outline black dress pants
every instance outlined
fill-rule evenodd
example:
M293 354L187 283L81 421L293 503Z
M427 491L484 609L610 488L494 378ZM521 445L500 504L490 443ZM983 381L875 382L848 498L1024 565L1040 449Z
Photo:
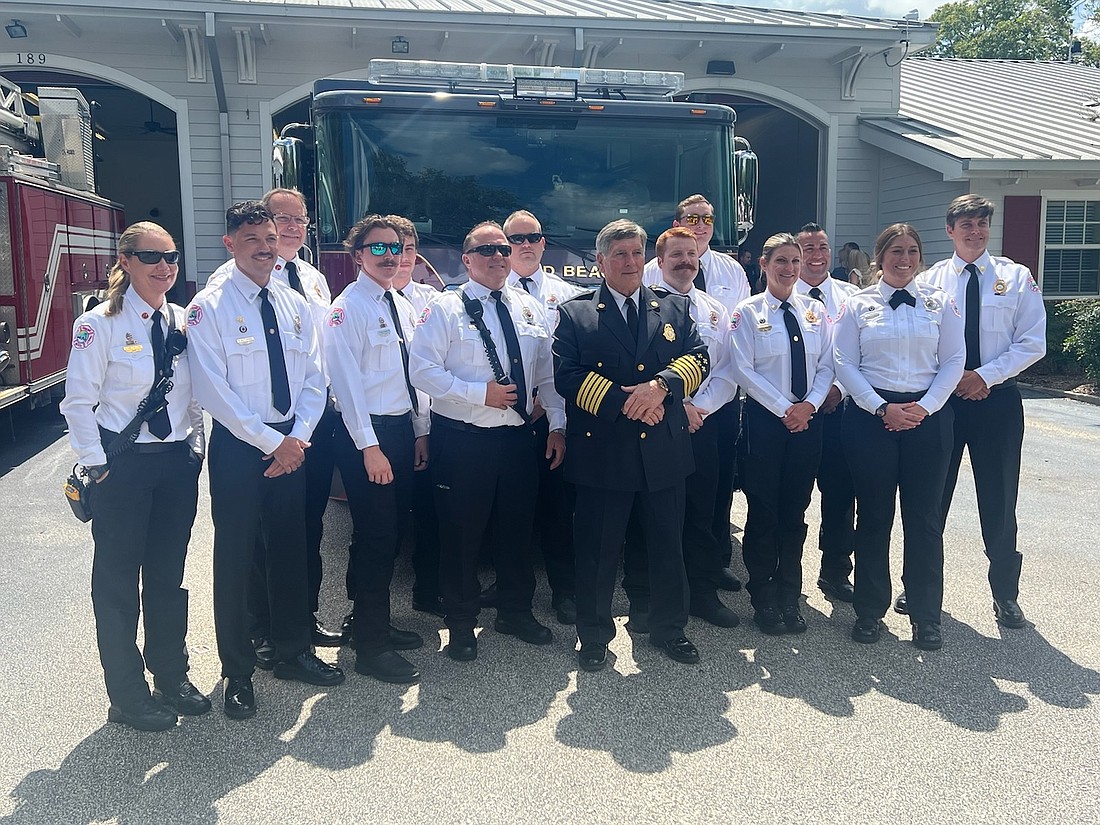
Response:
M406 416L371 416L379 447L390 463L394 478L390 484L377 484L369 480L364 464L363 454L355 445L342 419L335 430L336 457L347 496L355 537L352 547L355 582L354 635L357 653L371 655L392 650L388 635L390 623L390 590L395 560L400 546L402 525L411 502L414 453L414 439L411 418Z
M188 458L190 448L184 441L165 445L167 452L141 453L129 451L111 460L109 475L93 489L94 516L91 527L95 545L91 583L91 591L98 646L107 692L113 705L127 706L150 696L144 669L168 684L183 679L189 667L185 641L188 611L188 593L182 586L186 552L197 507L199 463ZM144 658L136 643L139 611L144 618Z
M822 415L822 452L817 477L817 484L820 495L821 513L818 541L821 554L820 577L832 581L846 581L853 569L852 558L855 547L855 492L847 458L844 451L842 434L844 417L848 414L849 399L844 399L832 413Z
M1023 558L1017 547L1017 525L1016 514L1024 427L1023 406L1018 386L996 385L985 399L971 402L953 395L949 403L954 414L953 445L942 502L943 516L945 522L956 484L964 447L968 449L973 472L985 552L989 561L988 579L994 599L1017 600Z
M564 478L564 464L550 470L551 459L545 458L545 447L549 431L548 417L544 415L532 424L538 456L539 484L535 510L535 528L538 533L548 581L552 592L552 598L555 605L564 598L573 598L575 591L575 559L573 543L572 517L575 494L571 484Z
M267 602L270 606L270 638L278 660L289 660L309 649L313 620L309 608L305 516L305 470L267 479L263 474L270 464L258 449L234 437L226 428L215 422L209 444L211 508L214 525L214 607L216 636L223 677L248 677L253 673L255 661L248 604L249 584L258 541L262 541Z
M738 470L738 443L741 431L742 403L739 395L704 420L717 430L717 478L712 515L712 532L720 554L719 572L730 564L732 556L732 544L730 532L730 515L733 491L739 487Z
M911 430L890 433L877 416L853 405L844 422L844 445L852 471L858 506L856 533L854 610L859 618L878 619L884 616L891 603L889 548L897 498L900 490L904 543L902 579L908 602L908 613L914 623L940 623L943 593L943 551L941 501L952 443L953 410L949 404Z
M428 467L413 473L413 488L411 508L415 546L412 556L412 564L414 572L413 595L416 600L432 604L440 595L439 572L439 524L435 504L433 473L434 457L429 455Z
M530 426L480 428L433 414L430 440L437 513L440 527L440 581L447 626L451 631L470 631L476 626L479 609L480 586L477 574L482 543L488 535L495 545L490 549L496 570L498 615L507 616L530 615L534 578L530 554L534 502L537 491L538 473L536 446Z
M754 609L775 608L797 604L802 592L802 555L807 529L805 513L809 504L821 454L822 435L822 415L813 415L806 431L791 433L779 418L751 398L745 402L743 419L741 484L749 503L743 541L744 560L749 576L746 586Z

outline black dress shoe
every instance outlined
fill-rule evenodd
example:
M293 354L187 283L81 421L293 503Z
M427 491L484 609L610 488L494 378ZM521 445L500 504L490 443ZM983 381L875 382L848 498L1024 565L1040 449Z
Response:
M453 660L463 662L474 661L477 657L478 647L476 637L472 631L451 631L450 640L445 649L447 656Z
M582 644L578 653L578 663L581 669L590 672L595 672L604 669L607 663L607 646L599 644Z
M928 623L914 623L912 627L913 631L913 644L921 650L931 651L940 650L943 644L940 623Z
M640 602L630 604L628 612L628 620L625 626L628 632L645 635L649 633L648 615L649 613L649 604Z
M403 631L390 626L388 630L388 640L390 645L396 650L409 650L418 649L422 647L424 643L423 638L417 633L410 631Z
M817 586L825 595L828 598L843 602L850 603L854 600L854 587L845 579L832 579L824 577L820 577L817 582Z
M651 638L650 643L662 651L670 658L678 662L689 664L699 663L699 652L691 642L684 637L678 637L662 642L657 642Z
M563 597L553 605L556 614L557 621L561 624L566 625L575 625L577 620L577 608L576 603L573 597Z
M517 637L523 641L535 645L542 645L550 643L553 639L552 630L542 625L531 615L522 615L507 617L498 615L494 623L494 629L500 633Z
M730 592L739 592L742 588L742 583L729 568L723 568L716 576L714 582L719 589Z
M332 631L324 627L320 621L315 619L313 628L311 634L311 642L314 646L321 647L339 647L346 643L345 633Z
M292 680L324 687L339 685L345 681L345 675L341 669L323 661L310 651L305 651L292 659L278 662L274 665L273 674L277 679Z
M753 619L755 625L764 633L770 635L783 635L788 631L782 615L778 609L770 607L766 607L755 611Z
M893 606L894 611L902 615L908 615L907 598L905 593L903 590L895 600Z
M372 656L357 655L354 668L357 673L373 677L384 682L399 684L412 684L420 681L421 672L399 654L393 651L388 651Z
M233 719L245 719L256 715L256 703L252 680L248 677L228 677L226 681L224 692L224 711L227 716Z
M414 596L412 603L413 609L420 612L425 612L443 618L445 614L442 603L442 597L438 596L427 598L419 598Z
M494 582L480 592L479 599L479 603L482 608L492 608L497 606L497 596L498 592L496 583Z
M265 638L261 638L254 641L254 647L256 659L256 666L261 669L268 671L272 669L275 663L276 649L269 639Z
M354 646L354 613L352 612L345 616L341 624L341 633L347 645Z
M993 609L997 622L1006 627L1014 629L1024 628L1027 624L1027 621L1021 608L1015 600L999 599L993 599Z
M850 634L850 638L857 643L866 644L872 644L876 643L880 640L883 627L883 623L879 619L865 618L858 618L853 626Z
M122 706L110 705L108 712L108 721L123 724L135 729L145 731L161 731L171 729L177 725L178 719L175 712L163 706L156 703L149 698L144 698L130 705Z
M740 621L736 613L724 605L715 593L691 599L689 611L690 615L700 618L716 627L731 628L738 626Z
M807 629L807 624L800 612L798 605L785 605L780 610L780 615L788 633L795 634L804 633Z
M185 677L182 681L163 684L156 680L153 697L179 714L187 716L200 716L210 711L212 702L204 695Z

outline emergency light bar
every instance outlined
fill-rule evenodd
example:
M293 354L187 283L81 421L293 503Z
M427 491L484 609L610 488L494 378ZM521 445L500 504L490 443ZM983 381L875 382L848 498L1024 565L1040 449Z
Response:
M528 65L373 59L369 61L368 78L372 84L417 86L434 85L450 91L492 89L525 97L563 98L569 87L575 84L577 95L601 96L620 91L641 97L668 97L682 91L684 83L684 74L676 72L536 66Z

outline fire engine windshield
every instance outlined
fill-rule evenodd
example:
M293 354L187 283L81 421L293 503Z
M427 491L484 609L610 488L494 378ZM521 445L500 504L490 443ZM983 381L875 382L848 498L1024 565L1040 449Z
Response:
M422 236L422 246L458 245L471 226L486 219L501 220L517 208L535 212L553 246L591 251L596 231L613 219L628 218L641 224L653 238L671 225L676 202L695 192L706 194L716 206L715 245L736 244L728 194L732 189L730 165L732 134L729 124L707 119L627 116L570 112L450 111L423 107L416 109L327 110L315 114L318 154L318 239L322 247L340 242L353 222L368 212L401 214L415 221Z

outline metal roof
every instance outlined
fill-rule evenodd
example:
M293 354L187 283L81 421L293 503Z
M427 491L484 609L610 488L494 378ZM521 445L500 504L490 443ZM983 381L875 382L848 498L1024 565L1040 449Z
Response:
M899 115L861 117L860 138L934 168L959 171L987 169L1073 169L1086 165L1094 169L1100 160L1100 120L1090 119L1100 115L1100 68L1064 62L916 58L902 63Z

